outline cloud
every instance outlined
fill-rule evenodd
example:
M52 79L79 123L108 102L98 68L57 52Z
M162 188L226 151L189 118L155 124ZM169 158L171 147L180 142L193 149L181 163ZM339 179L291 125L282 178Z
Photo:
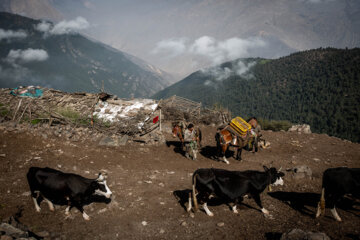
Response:
M23 30L14 31L12 30L5 30L0 28L0 42L3 39L19 38L23 38L27 37L27 33Z
M71 34L76 33L89 27L90 25L86 19L82 17L77 17L76 19L68 21L65 20L53 25L51 23L43 21L35 26L35 29L46 34L58 35L65 34Z
M35 29L41 32L48 32L51 28L51 23L44 21L42 21L42 22L36 25L35 24Z
M239 61L233 63L231 67L232 68L225 67L223 68L219 66L202 69L200 70L201 72L209 77L209 79L204 82L204 86L209 86L217 88L218 84L219 83L228 78L231 76L240 76L245 79L249 80L254 78L254 75L250 72L249 71L252 67L256 65L255 61L247 63L239 60Z
M22 50L21 49L15 50L10 50L6 59L8 62L13 63L16 61L26 62L37 61L43 61L47 60L49 56L47 52L45 50L41 49L34 49L28 48L30 49Z
M318 4L322 3L333 2L337 0L300 0L298 1L314 4Z
M182 54L186 51L186 43L185 45L186 39L184 38L180 38L182 39L175 39L163 40L157 43L155 49L151 52L154 54L156 54L163 53L168 55L168 57L175 57Z
M167 54L167 57L171 58L176 57L183 54L192 55L195 57L205 58L205 59L213 64L219 64L223 62L249 56L249 51L255 48L260 48L266 46L266 42L259 38L255 38L243 39L236 37L231 38L221 41L219 41L212 37L208 36L203 36L190 43L184 38L165 40L158 42L155 48L152 52L154 54Z
M190 53L202 56L212 60L213 64L217 64L221 63L225 61L233 60L237 58L246 57L249 55L249 50L255 48L263 47L267 44L264 41L258 38L243 39L235 37L233 38L227 39L223 41L218 41L211 37L207 36L203 36L194 41L194 43L190 46L189 51Z

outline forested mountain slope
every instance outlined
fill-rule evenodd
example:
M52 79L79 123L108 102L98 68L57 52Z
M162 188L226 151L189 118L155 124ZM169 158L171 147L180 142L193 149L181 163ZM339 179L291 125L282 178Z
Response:
M239 59L235 61L225 63L219 66L196 72L179 82L157 93L154 97L159 99L177 95L201 102L208 106L223 106L232 111L234 115L247 116L255 115L260 118L276 120L288 120L295 123L309 123L314 132L325 133L358 142L360 141L360 52L360 48L348 49L321 48L292 54L288 56L273 60L263 59Z
M170 85L169 75L145 62L130 55L88 38L78 33L65 32L60 34L50 31L40 31L40 26L54 27L53 23L36 20L0 11L0 87L15 87L21 85L37 85L54 88L65 91L72 92L76 91L95 92L100 90L103 82L105 91L125 98L133 96L138 97L148 97L165 87Z

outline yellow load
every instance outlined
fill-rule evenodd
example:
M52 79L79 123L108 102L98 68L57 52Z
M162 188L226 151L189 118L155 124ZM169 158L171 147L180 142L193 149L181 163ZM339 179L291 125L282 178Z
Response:
M237 118L232 119L229 125L230 125L231 128L240 135L242 135L242 136L247 134L247 132L251 130L251 125L245 121L245 120L240 117L235 117Z

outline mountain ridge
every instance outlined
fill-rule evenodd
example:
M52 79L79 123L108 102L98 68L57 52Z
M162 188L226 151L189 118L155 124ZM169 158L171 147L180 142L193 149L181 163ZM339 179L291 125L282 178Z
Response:
M36 28L42 21L2 12L0 15L0 27L6 34L24 32L26 36L21 38L16 38L0 39L1 48L0 53L0 65L2 68L0 74L0 83L2 87L15 87L18 85L40 85L66 91L88 91L92 92L97 91L101 88L103 80L106 91L121 97L147 97L171 84L170 75L156 68L145 67L146 63L139 64L141 60L134 61L135 57L131 57L130 55L95 40L90 39L78 33L62 34L57 35L39 31ZM28 54L27 50L35 54L43 53L48 56L46 59L30 61L21 61L24 54ZM9 60L10 55L15 55L12 63Z
M200 102L209 107L220 106L227 108L235 115L245 116L249 117L254 115L260 118L271 120L288 120L294 123L305 123L310 124L315 133L325 133L354 141L359 142L360 127L359 123L360 115L360 61L360 48L348 49L320 48L296 53L277 59L264 59L260 58L240 59L222 64L216 67L195 72L176 84L166 88L153 96L157 99L165 98L176 95ZM241 64L242 71L236 72Z

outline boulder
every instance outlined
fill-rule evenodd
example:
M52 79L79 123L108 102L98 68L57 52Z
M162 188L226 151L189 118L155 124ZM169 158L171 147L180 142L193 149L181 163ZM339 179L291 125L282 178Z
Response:
M290 132L295 132L308 134L312 133L310 127L311 126L307 124L303 124L301 125L294 125L290 128L287 130Z
M297 180L297 179L310 178L312 177L312 172L311 168L305 165L300 165L302 166L297 166L291 169L291 170L293 173L293 178Z
M330 239L325 233L319 232L312 232L310 231L306 232L300 229L293 229L283 234L282 235L280 239L281 240L330 240Z

